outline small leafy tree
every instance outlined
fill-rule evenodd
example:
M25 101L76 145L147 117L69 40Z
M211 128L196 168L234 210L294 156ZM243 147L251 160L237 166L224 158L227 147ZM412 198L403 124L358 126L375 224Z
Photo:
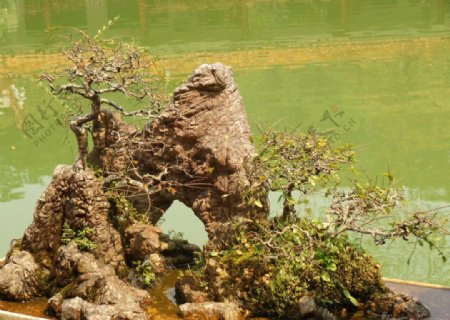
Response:
M94 137L94 146L96 142L95 136L103 127L100 115L102 106L110 107L125 116L133 116L156 117L160 111L165 100L165 96L161 94L162 84L162 77L153 60L146 55L144 49L132 44L100 39L99 34L92 37L83 32L78 30L80 38L72 42L72 46L63 52L71 66L58 74L43 74L40 79L48 82L52 93L57 96L64 95L65 101L71 101L75 116L70 121L70 128L76 135L78 146L78 156L74 168L85 168L88 152L88 132L91 131ZM134 111L127 111L119 102L122 98L132 99L144 108ZM87 104L89 108L88 112L83 113L83 107ZM109 26L114 22L110 21Z
M283 208L279 216L267 220L255 221L240 219L234 222L234 239L228 248L221 251L206 252L207 260L195 270L187 272L187 277L197 280L197 287L209 291L210 295L219 300L238 297L253 314L286 319L298 319L300 298L312 297L317 305L318 317L325 317L326 309L336 314L367 307L370 302L388 292L382 282L379 268L371 257L352 244L353 235L369 235L378 246L392 239L412 240L419 244L428 243L446 262L446 257L436 244L436 238L448 234L446 221L439 220L435 211L407 213L405 219L398 219L398 212L405 213L404 198L400 190L396 188L393 176L388 172L383 186L379 186L369 179L364 183L358 180L354 167L354 154L350 146L336 147L315 131L307 134L291 132L280 132L270 129L262 133L258 142L260 152L246 164L247 173L253 182L246 192L244 200L256 207L270 209L264 200L268 190L280 192ZM305 215L299 204L304 204L313 192L322 192L330 204L322 219L319 212ZM350 187L342 186L339 172L345 170L351 181ZM224 270L228 276L217 279L211 276L217 268ZM215 289L215 282L224 283L221 289Z
M446 257L436 244L435 237L449 234L446 220L438 219L437 210L413 212L408 212L405 206L405 200L401 190L395 186L395 180L390 171L384 174L384 186L379 186L368 177L366 182L360 182L354 164L354 153L348 144L337 148L314 130L308 134L278 132L270 129L260 135L261 152L249 163L247 170L255 182L247 192L247 199L257 199L262 190L280 191L283 204L282 221L288 222L290 218L297 221L299 214L296 205L312 192L319 189L325 192L325 197L330 199L331 204L326 213L327 217L322 226L332 238L346 232L350 232L371 236L376 244L383 244L388 240L399 238L406 240L415 239L421 246L424 242L436 250L445 262ZM343 168L347 165L352 187L342 187L339 173ZM406 219L398 220L399 212L406 214ZM294 190L300 194L297 200L293 195ZM379 223L385 220L389 220L389 225Z
M260 153L247 164L247 173L254 182L246 195L246 201L257 206L261 206L259 201L265 194L266 190L282 192L283 206L282 219L286 221L295 214L295 207L296 201L293 196L293 191L298 191L305 195L317 186L326 183L338 183L337 173L343 165L351 163L354 155L349 145L337 148L331 147L325 138L317 134L281 133L269 128L259 136Z

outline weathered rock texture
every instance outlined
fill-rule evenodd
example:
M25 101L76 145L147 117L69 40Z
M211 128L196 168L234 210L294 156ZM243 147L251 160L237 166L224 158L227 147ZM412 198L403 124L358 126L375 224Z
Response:
M369 319L376 319L385 318L386 316L398 319L424 319L430 317L430 313L428 309L424 307L422 303L411 297L401 294L395 294L391 292L382 296L376 297L371 301L367 303L367 307L365 313L365 317Z
M179 163L178 167L174 171L172 180L176 181L179 187L175 194L176 198L191 208L198 217L203 221L210 236L214 238L214 231L218 228L218 224L228 221L231 217L247 214L248 207L242 207L241 194L244 189L243 185L246 181L243 169L243 162L256 152L250 140L250 129L240 95L232 76L231 69L219 64L215 65L203 65L194 71L193 76L175 91L173 104L165 111L159 119L145 129L155 135L155 140L165 145L162 160L167 163ZM145 158L139 158L142 162L145 168Z
M244 169L243 163L254 154L255 150L250 140L250 128L239 92L232 76L231 68L218 64L200 66L188 80L175 90L172 104L168 106L160 117L145 127L142 133L136 136L133 157L144 183L152 184L156 175L166 187L164 192L153 194L152 205L160 210L151 211L151 222L156 223L173 201L177 199L193 210L195 214L204 224L212 243L219 245L227 233L228 222L234 217L243 216L264 215L262 211L257 212L242 201L242 195L248 183ZM147 208L147 197L134 200L137 207Z
M107 111L102 112L100 118L105 127L94 135L95 141L99 141L91 154L91 161L102 168L107 177L105 183L113 183L116 189L127 197L139 212L148 214L151 222L155 225L174 200L179 200L194 211L195 215L203 222L212 244L219 245L224 239L229 220L237 216L263 216L265 212L246 205L242 200L242 195L249 182L242 164L256 152L250 140L251 131L239 92L233 79L231 69L221 64L201 65L187 81L175 90L172 101L160 116L146 126L141 132L126 126L120 118Z
M50 311L62 319L104 319L108 315L124 319L146 319L146 315L140 305L148 296L147 292L135 288L118 278L116 273L126 268L121 236L111 223L109 217L110 205L104 192L101 181L90 170L74 171L70 166L58 166L55 171L53 180L39 200L37 204L33 222L26 230L23 239L10 250L4 265L0 270L0 297L12 300L28 300L38 296L55 294L50 303ZM79 251L75 240L63 239L64 228L69 228L75 231L90 229L95 231L84 238L92 245L88 252ZM65 246L63 240L70 241Z
M100 262L93 254L79 251L76 244L72 241L68 245L60 247L55 256L55 285L62 289L49 300L49 311L62 319L108 319L112 318L123 319L147 319L146 315L140 304L149 299L148 292L133 287L118 278L113 267Z
M135 260L143 260L148 256L152 254L160 251L161 243L160 241L161 231L160 229L148 224L141 223L137 223L132 225L125 229L124 242L124 247L128 256Z
M28 300L39 294L39 285L38 272L39 267L35 262L33 256L29 253L25 251L21 251L8 259L6 265L1 269L0 276L0 299L17 300Z
M116 269L124 264L123 251L120 234L114 228L109 220L108 213L110 206L101 182L91 170L74 171L71 166L60 165L55 170L52 181L45 192L39 199L37 204L33 222L26 230L22 242L22 248L33 254L39 264L46 268L51 269L54 255L61 245L61 240L64 224L74 230L83 230L87 228L95 228L95 233L89 236L95 247L92 251L96 258L105 263L109 264Z

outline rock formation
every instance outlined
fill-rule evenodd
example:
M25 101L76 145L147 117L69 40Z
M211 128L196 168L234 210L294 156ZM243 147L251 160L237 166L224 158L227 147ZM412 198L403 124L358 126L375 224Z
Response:
M25 251L21 251L9 257L7 264L1 269L0 278L0 290L1 294L0 297L10 300L16 300L23 301L31 299L39 294L39 280L37 276L39 267L31 254Z
M49 312L61 319L74 320L92 320L109 319L132 320L148 319L144 306L151 298L144 288L150 280L162 274L168 265L180 265L192 262L199 248L179 239L173 239L163 234L155 225L174 201L178 200L188 206L203 223L209 237L207 251L226 249L229 238L233 236L231 223L234 218L252 220L267 217L267 193L262 192L261 206L249 206L243 198L246 190L251 183L245 172L245 162L256 152L250 140L250 129L240 95L229 68L221 64L201 65L187 81L177 88L170 103L162 113L140 130L126 124L119 114L104 110L95 115L92 131L94 147L88 158L92 169L60 165L55 170L52 181L37 203L32 224L28 227L22 239L12 246L5 260L0 263L0 299L23 301L39 296L49 296ZM237 297L227 297L223 285L229 280L229 273L212 259L206 259L209 293L186 276L177 283L177 294L182 303L179 314L188 319L244 319L247 315ZM386 304L389 311L402 316L419 305L412 300L403 299L393 307L392 298L381 299L376 306ZM317 309L313 300L299 309L305 314L331 314L327 310ZM375 308L372 313L377 314L382 311Z
M152 211L151 222L156 223L175 198L194 210L195 214L204 224L210 240L217 245L224 239L224 229L232 218L238 216L264 216L264 211L254 212L255 209L245 205L242 200L242 195L248 182L244 170L243 162L256 152L250 138L250 129L240 94L232 77L231 68L218 64L200 66L188 80L174 91L172 104L168 106L159 118L149 124L132 141L143 141L135 143L133 157L140 174L146 184L153 184L155 175L168 186L171 193L166 192L154 194L151 200L154 208L161 209ZM144 208L149 205L146 197L134 201L137 208Z
M147 292L135 287L133 263L137 261L147 261L156 275L163 273L168 264L178 265L191 262L199 248L184 241L171 239L154 226L174 200L179 200L192 209L205 225L212 245L218 246L224 238L223 232L231 218L252 212L242 206L241 194L247 183L243 166L244 160L255 152L250 140L250 129L239 93L232 77L231 69L220 64L202 66L183 84L175 91L172 102L160 116L139 131L125 124L118 114L103 110L94 122L93 134L94 148L88 158L93 167L100 169L100 174L90 169L61 165L55 169L52 181L37 203L32 224L28 227L22 239L14 245L0 268L0 298L21 301L44 295L49 296L49 312L63 319L100 319L102 314L115 319L146 319L146 314L140 306L149 299Z
M145 300L150 298L148 292L131 286L117 276L114 268L99 261L93 254L79 251L75 242L73 241L68 244L59 248L54 258L55 286L62 288L49 301L49 311L62 319L72 320L85 319L103 319L107 318L144 320L148 317L141 307Z
M242 203L241 195L247 182L243 168L244 161L256 152L250 140L250 129L240 94L232 77L231 68L218 64L213 65L201 65L188 80L176 90L173 97L173 104L166 109L160 118L146 127L144 132L154 136L156 141L165 147L160 160L169 164L177 163L178 165L170 174L170 180L175 181L178 188L173 196L192 209L205 225L210 240L223 235L220 231L220 225L228 221L234 216L241 216L249 213L249 208ZM145 169L146 153L138 155L138 159Z
M84 230L88 228L96 229L93 235L87 235L93 246L91 252L102 262L110 265L117 270L124 265L123 249L119 232L115 230L108 216L110 205L103 189L101 181L97 178L91 170L74 171L71 166L60 165L55 170L52 181L45 192L38 200L33 222L27 229L22 240L22 248L33 254L38 264L50 270L55 253L61 247L64 225L73 230Z

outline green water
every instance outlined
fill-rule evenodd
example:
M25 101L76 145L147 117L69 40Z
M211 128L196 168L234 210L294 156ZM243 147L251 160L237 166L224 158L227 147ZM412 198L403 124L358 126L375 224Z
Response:
M53 169L58 163L71 163L74 157L74 145L70 133L54 124L60 113L59 105L28 77L54 60L61 38L61 31L45 32L61 26L76 27L92 33L119 14L122 19L106 34L126 40L133 39L161 58L171 88L199 64L220 61L232 65L252 126L260 122L275 124L280 128L298 128L306 130L312 125L321 129L334 129L334 141L354 143L359 152L359 163L371 176L384 172L389 167L399 179L414 206L426 209L450 204L450 65L450 0L388 0L366 1L354 0L256 1L221 0L211 1L168 1L70 0L60 1L40 0L26 1L0 0L0 256L5 253L11 240L20 236L31 221L35 202L50 180ZM413 247L395 243L383 248L374 248L363 238L364 243L382 264L384 276L450 285L450 265L442 263L437 255L418 249L409 266L405 263ZM167 214L163 227L184 232L189 239L200 244L207 239L201 224L182 204L176 204ZM23 122L34 115L36 133L22 130ZM450 256L449 238L440 241L441 248ZM39 113L48 105L53 107L48 114ZM323 117L328 112L335 122Z

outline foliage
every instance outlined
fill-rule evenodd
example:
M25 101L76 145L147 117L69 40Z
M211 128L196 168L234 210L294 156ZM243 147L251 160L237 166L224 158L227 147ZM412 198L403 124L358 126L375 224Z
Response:
M103 40L99 36L103 31L93 37L77 29L80 38L76 40L71 40L72 46L63 52L71 66L60 73L42 75L41 80L48 82L52 94L56 96L63 95L68 105L72 106L74 116L70 122L70 127L77 137L78 147L78 158L76 164L76 168L85 168L88 154L88 132L92 132L94 146L101 150L104 146L101 137L104 133L100 115L102 105L111 108L126 116L156 117L159 113L166 100L166 96L163 92L163 77L157 68L153 60L146 54L144 49L133 44L110 40ZM126 111L120 103L124 99L130 103L130 99L143 108L135 111ZM90 110L85 112L86 102ZM110 25L115 21L110 21Z
M131 202L122 194L113 188L107 192L109 201L111 205L109 215L115 226L119 231L124 231L128 226L138 222L145 223L149 223L149 216L144 213L138 212Z
M93 108L103 105L109 106L125 115L152 115L161 108L161 102L165 100L165 96L159 95L162 91L163 79L155 63L146 53L144 49L134 44L111 40L104 40L97 35L92 37L80 30L76 30L80 37L76 40L71 40L72 46L63 52L71 66L60 73L52 74L43 74L40 79L48 82L53 94L57 95L64 94L68 98L79 98L78 102L87 100ZM145 105L146 109L128 113L118 104L105 97L112 93L117 93L133 99Z
M376 244L382 244L391 239L415 240L418 244L427 243L432 248L436 248L445 262L445 257L436 245L435 237L441 234L448 234L444 223L436 220L436 211L408 213L405 209L403 196L390 172L386 173L381 187L368 178L366 182L361 182L354 166L354 154L349 146L335 147L316 132L305 134L292 132L286 133L269 130L260 137L260 151L247 164L247 172L252 181L243 198L253 206L268 210L267 191L281 191L282 214L274 218L257 221L239 219L234 222L234 241L227 247L205 252L206 258L198 261L199 265L186 273L191 282L207 291L213 299L226 300L238 297L253 314L286 319L297 319L299 298L310 295L319 306L339 314L343 309L356 310L361 303L365 303L387 290L382 283L379 268L368 255L354 247L350 240L353 234L370 235ZM324 214L301 216L298 205L314 192L322 192L331 204ZM342 187L339 172L346 164L350 170L345 173L352 173L350 187ZM215 289L216 284L222 281L221 290Z
M273 219L269 221L258 222L250 221L239 221L235 226L238 233L232 248L212 254L220 266L229 273L229 281L224 287L228 288L230 295L238 297L256 314L294 320L298 315L298 301L303 296L312 296L319 305L333 309L345 307L354 310L359 304L358 299L365 301L372 295L385 291L378 268L366 254L358 251L351 245L345 236L331 237L321 222L304 219L299 219L292 223L284 223ZM246 231L241 231L244 222Z
M285 220L295 212L294 208L296 201L293 196L293 191L297 190L306 195L317 186L322 186L328 184L335 184L339 182L337 172L342 165L351 163L353 159L353 152L348 145L336 148L330 145L328 141L316 132L305 134L293 132L280 132L270 129L262 133L258 142L261 146L259 152L247 165L247 173L254 182L245 195L245 200L251 204L262 207L262 199L265 194L265 190L276 191L281 191L284 205L283 214Z
M287 133L270 129L261 135L260 151L246 167L254 182L247 192L245 199L255 206L263 206L261 200L265 190L280 191L283 204L282 221L296 220L299 215L296 204L307 201L306 196L318 189L325 190L325 197L330 199L331 204L326 213L326 219L322 224L331 238L336 237L344 232L350 232L371 236L376 244L382 244L391 239L415 240L419 245L426 243L437 250L442 259L447 259L435 243L439 236L448 234L447 221L438 221L435 210L415 212L407 212L404 197L401 190L395 186L395 180L391 172L385 173L382 187L378 185L369 178L364 182L360 181L357 171L354 166L354 153L348 144L337 148L315 131L305 134L293 132ZM341 187L341 179L338 172L343 170L343 165L348 165L353 172L350 189ZM295 199L293 191L298 191L302 197ZM399 219L401 209L405 219Z
M133 264L137 273L140 275L139 280L141 284L145 287L150 287L156 279L156 274L151 264L148 260L143 260L145 261L133 261Z
M90 227L86 227L82 229L77 230L73 230L70 225L66 222L63 227L62 237L61 238L61 242L65 245L74 240L79 249L83 251L90 251L96 248L96 244L90 239L95 233L95 229Z
M168 231L168 235L170 240L177 242L186 242L186 240L184 236L183 232L178 232L172 229Z
M332 189L328 191L333 200L329 210L327 229L329 234L334 237L344 232L349 231L358 234L371 236L376 245L386 244L387 240L400 239L407 241L412 241L422 246L425 242L431 249L435 249L445 263L446 259L444 254L436 244L439 238L448 234L447 228L448 224L447 220L438 219L436 210L412 212L407 212L404 203L404 196L394 185L394 180L391 174L387 172L388 181L386 187L380 187L370 181L364 184L354 181L354 188L347 190ZM403 213L406 217L402 219L399 218L400 209L403 209Z

